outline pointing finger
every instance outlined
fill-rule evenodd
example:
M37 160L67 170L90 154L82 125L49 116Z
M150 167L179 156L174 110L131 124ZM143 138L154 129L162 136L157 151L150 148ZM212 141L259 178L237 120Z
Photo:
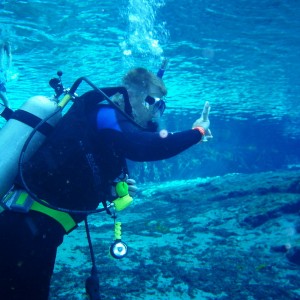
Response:
M208 121L208 117L210 109L210 106L208 101L206 101L204 105L204 107L202 113L202 117L203 121Z

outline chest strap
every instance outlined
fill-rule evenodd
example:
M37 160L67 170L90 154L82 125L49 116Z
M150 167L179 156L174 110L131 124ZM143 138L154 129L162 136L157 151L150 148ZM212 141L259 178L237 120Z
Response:
M9 120L12 115L14 111L7 107L1 104L0 105L0 116L4 118L5 120Z
M40 123L42 119L36 116L31 113L24 110L19 109L15 111L10 115L11 120L12 119L14 119L26 124L31 127L34 128ZM46 136L48 136L53 130L53 126L48 123L43 123L37 130Z

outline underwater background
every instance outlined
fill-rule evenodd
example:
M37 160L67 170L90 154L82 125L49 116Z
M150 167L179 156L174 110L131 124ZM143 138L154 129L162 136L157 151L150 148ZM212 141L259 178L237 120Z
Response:
M197 145L176 157L161 162L143 163L129 163L132 177L140 184L141 191L137 198L137 204L121 216L128 224L127 232L133 252L117 263L106 261L101 254L110 238L111 222L107 216L104 222L98 215L93 220L98 265L103 265L104 299L209 299L300 299L299 279L300 251L299 199L300 139L300 57L300 2L296 0L229 0L126 0L117 1L33 0L0 0L0 41L9 41L12 48L13 63L8 72L7 94L12 108L17 109L30 97L36 95L52 96L53 92L48 83L60 69L63 73L62 80L65 87L70 87L77 78L86 76L99 87L118 86L123 75L132 67L143 66L156 73L164 57L170 60L163 79L168 89L167 108L160 126L170 131L188 130L199 116L206 100L211 104L211 128L214 138L210 142ZM84 281L90 269L88 249L80 229L71 234L58 258L51 299L84 299ZM79 95L90 88L84 84L78 90ZM72 255L65 255L67 247L72 248ZM186 247L192 247L198 255L189 252ZM292 244L296 258L289 251ZM257 261L247 261L252 255ZM211 246L205 248L199 241ZM220 268L221 259L225 268ZM205 268L201 263L205 257ZM204 238L206 233L211 239ZM76 246L76 241L83 245Z
M172 131L188 129L199 116L205 101L211 101L211 127L214 137L214 142L194 148L176 158L164 163L147 164L134 167L132 175L139 176L141 181L184 179L199 176L225 174L229 172L252 172L276 169L299 164L300 110L299 94L300 46L300 5L298 1L257 0L215 1L130 0L126 1L73 1L65 0L55 1L0 1L1 40L10 40L12 47L13 65L9 71L8 94L12 108L19 108L21 104L33 95L53 95L48 83L58 70L63 71L62 81L65 87L70 87L77 78L85 76L100 87L119 85L121 78L131 67L143 66L157 72L164 56L170 60L164 79L168 88L167 105L162 127ZM78 90L79 94L90 87L83 86ZM165 172L155 172L163 168Z

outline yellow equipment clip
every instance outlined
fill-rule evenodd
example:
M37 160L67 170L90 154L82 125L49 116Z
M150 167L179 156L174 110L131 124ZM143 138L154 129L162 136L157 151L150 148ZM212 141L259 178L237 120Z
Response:
M123 210L124 209L130 205L133 200L133 198L129 195L128 190L128 185L126 182L122 181L120 182L118 182L116 186L116 192L119 197L113 201L116 210L119 211Z
M58 106L62 108L64 108L67 104L72 98L73 97L69 94L66 94L60 102L59 102Z

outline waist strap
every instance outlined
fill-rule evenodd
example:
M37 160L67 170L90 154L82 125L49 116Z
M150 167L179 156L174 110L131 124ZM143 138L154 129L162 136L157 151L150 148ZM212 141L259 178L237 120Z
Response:
M6 209L17 212L26 213L31 210L31 211L35 211L46 215L52 218L58 222L64 229L68 233L75 228L77 224L72 217L68 213L53 209L46 206L38 202L33 200L28 194L22 190L16 190L11 192L1 201L2 206ZM46 203L43 199L42 201Z
M36 211L44 214L54 219L59 223L60 223L64 230L68 233L77 226L77 224L71 216L67 213L52 209L35 201L34 201L32 206L30 210Z

